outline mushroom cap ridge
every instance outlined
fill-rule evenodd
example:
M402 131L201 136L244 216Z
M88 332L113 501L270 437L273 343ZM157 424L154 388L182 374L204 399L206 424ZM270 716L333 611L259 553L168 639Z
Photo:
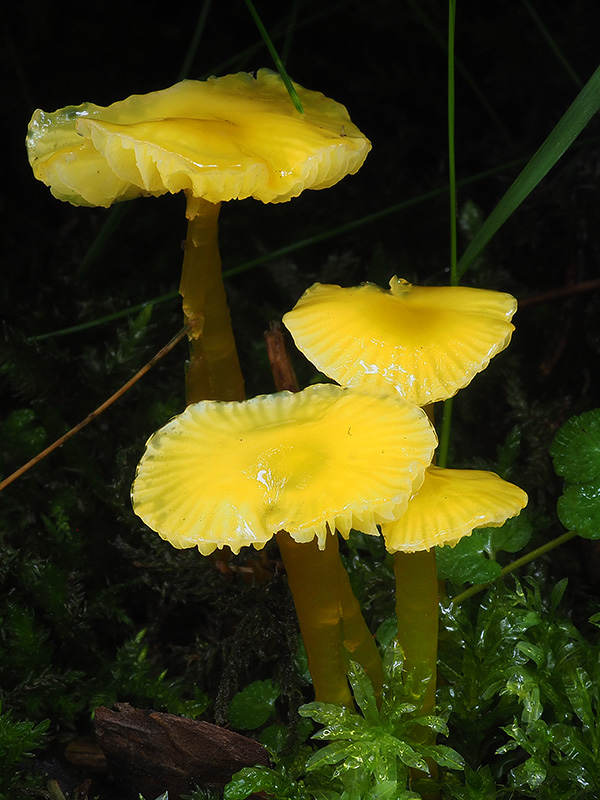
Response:
M261 548L277 531L284 529L298 542L315 539L324 548L328 532L337 529L346 537L351 528L378 535L376 524L396 519L405 511L410 496L420 485L438 440L426 414L416 406L390 395L378 396L332 385L316 385L299 392L260 396L241 403L206 401L189 406L149 439L132 488L133 510L153 529L178 548L197 546L204 555L226 545L236 552L245 544Z
M37 178L49 186L55 197L78 205L103 206L142 195L158 195L183 191L212 203L250 197L266 202L283 202L300 194L305 188L324 189L360 168L372 145L352 122L344 106L318 92L295 85L304 107L304 115L296 111L280 76L264 68L254 76L242 72L204 81L186 80L160 91L130 97L104 108L92 103L66 107L49 114L37 109L30 122L26 141L30 163Z
M509 344L514 328L510 321L517 308L517 299L506 293L460 286L414 286L406 281L392 278L389 292L371 283L349 288L316 283L306 291L291 311L284 315L283 321L301 352L323 373L342 385L393 391L417 405L424 405L451 397L489 364L490 359Z
M414 552L429 549L434 546L455 545L462 538L471 534L474 529L484 527L499 527L508 519L519 514L528 502L527 494L517 486L504 480L492 472L477 470L444 469L429 465L422 485L411 499L406 512L398 521L380 526L389 552Z

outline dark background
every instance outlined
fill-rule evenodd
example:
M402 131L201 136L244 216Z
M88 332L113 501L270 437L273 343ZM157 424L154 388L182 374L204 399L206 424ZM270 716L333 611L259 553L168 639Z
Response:
M146 362L182 325L177 298L154 304L149 320L133 314L70 334L36 338L112 315L177 290L185 228L183 196L140 199L121 207L123 213L64 205L31 176L23 141L31 113L89 101L102 105L176 83L203 9L207 20L187 75L194 78L273 65L243 2L57 4L33 1L2 11L1 228L0 458L5 476L86 415ZM76 668L92 683L124 642L146 628L153 663L175 675L188 672L217 698L211 712L218 722L236 686L283 669L276 625L270 639L264 618L243 641L249 655L239 659L242 611L226 604L214 568L192 553L175 553L137 520L129 508L128 490L146 438L183 406L183 365L186 349L183 342L112 410L0 496L0 533L7 555L0 573L3 596L29 613L50 647L24 671L8 658L1 666L0 695L17 716L52 719L55 748L88 727L93 690L77 694L65 676ZM554 510L560 488L546 451L557 427L571 415L599 405L600 303L597 288L547 301L543 294L599 279L599 125L596 117L570 151L504 227L463 280L472 285L513 292L521 302L512 345L456 401L450 465L494 467L508 435L515 430L520 441L511 477L529 491L538 544L562 532ZM325 192L307 192L289 203L267 206L252 200L230 203L221 210L221 249L225 269L446 186L448 180L446 79L447 4L436 1L258 2L257 8L280 51L291 26L287 69L295 81L345 103L356 125L371 139L374 148L360 172ZM560 61L526 2L491 3L459 0L457 20L456 155L459 181L494 168L494 174L458 190L459 220L485 218L528 159L552 129L579 91L577 79ZM249 396L273 389L261 334L316 280L351 285L368 279L385 286L393 274L419 283L447 283L449 255L449 203L444 193L233 276L226 283ZM547 0L533 4L546 30L582 83L600 63L598 2ZM571 603L597 597L599 582L592 549L576 541L539 573L551 581L568 574L572 578ZM72 706L54 700L32 706L36 675L53 675ZM264 609L287 604L285 588L276 580L261 594ZM5 653L16 652L9 611L1 612ZM125 689L111 698L158 705L159 700ZM229 595L248 603L246 583L230 576ZM114 230L92 257L89 249L110 219ZM315 377L311 367L294 355L302 383ZM45 600L52 569L57 586L55 599ZM468 226L459 232L459 255L468 243ZM230 666L225 690L219 683L225 664ZM204 586L194 588L194 575L202 573ZM247 649L259 639L260 657Z

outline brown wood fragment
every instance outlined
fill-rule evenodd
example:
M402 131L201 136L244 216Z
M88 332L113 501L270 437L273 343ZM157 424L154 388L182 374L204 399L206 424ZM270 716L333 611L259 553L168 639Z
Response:
M104 772L107 767L106 759L103 752L91 738L83 737L76 740L69 742L65 748L64 755L67 761L76 766L91 772Z
M275 386L277 391L286 391L296 392L300 389L291 360L288 352L282 327L280 323L276 322L272 322L269 330L264 332L264 336L266 344L269 361L274 380Z
M116 704L116 712L103 707L95 711L95 725L98 742L107 759L110 770L116 780L129 786L149 799L169 790L169 800L179 800L182 793L189 792L194 782L203 785L223 787L231 778L232 774L245 766L268 765L269 761L266 749L257 742L239 734L209 723L149 710L136 709L127 704Z

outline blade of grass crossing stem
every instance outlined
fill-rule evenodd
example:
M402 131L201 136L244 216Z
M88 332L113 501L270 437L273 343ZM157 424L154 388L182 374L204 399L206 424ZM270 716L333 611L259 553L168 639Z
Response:
M457 229L456 196L455 143L455 37L456 15L456 0L449 0L447 64L448 62L448 142L450 225L450 285L458 285L459 279L457 271ZM444 401L442 423L439 438L439 445L437 455L437 465L443 468L447 465L451 429L452 407L452 397Z
M450 221L450 285L458 285L457 264L457 228L456 195L455 144L455 35L456 9L456 0L449 0L448 37L448 51L447 55L448 73L448 89L447 93L448 115L448 148L449 182Z
M253 0L245 0L246 5L256 25L281 77L293 103L298 112L303 114L303 106L283 63L252 1Z
M237 266L224 271L222 277L227 278L244 273L268 262L358 228L372 223L447 194L447 185L383 208L372 213L297 241L249 260ZM134 314L149 304L156 305L179 298L179 293L177 289L114 313L81 324L39 335L28 337L32 342L44 339L78 332ZM456 182L457 188L472 184L524 163L527 159L521 158ZM593 138L592 142L596 144L599 140Z
M504 223L540 182L576 139L600 107L600 67L598 67L544 142L512 184L488 217L472 240L458 263L458 277L462 277L474 260Z

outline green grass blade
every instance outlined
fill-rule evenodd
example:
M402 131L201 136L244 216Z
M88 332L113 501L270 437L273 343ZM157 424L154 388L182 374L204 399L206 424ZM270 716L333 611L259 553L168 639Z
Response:
M244 262L223 272L223 277L227 279L254 269L268 262L361 227L381 220L439 197L447 194L450 188L446 185L397 203L335 227L330 228ZM30 337L29 340L34 341L75 333L104 324L112 322L135 313L149 304L157 305L178 297L178 290L167 293L114 313L70 327ZM528 159L520 158L461 180L456 185L460 188L476 183L511 168L522 164ZM113 210L126 207L128 203L123 203L113 206ZM594 138L593 143L598 143Z
M508 147L513 149L513 143L509 132L490 102L488 95L478 84L476 80L459 58L455 58L455 67L460 76L463 83L467 85L479 101ZM447 54L448 42L447 36L442 35L431 20L422 4L422 0L408 0L408 4L415 17L429 33L436 44Z
M600 68L599 66L547 138L512 184L488 217L465 251L458 264L458 276L462 277L471 264L503 224L541 181L576 139L600 107Z
M256 25L283 81L294 105L297 111L302 114L304 113L302 104L294 86L276 49L252 1L253 0L245 0L246 5Z
M330 228L244 262L223 272L223 277L227 279L259 267L268 262L367 225L448 194L449 186L445 185L384 208L335 227ZM149 304L158 305L178 297L178 291L175 290L103 317L59 330L29 337L31 341L72 334L126 317L136 313ZM527 162L527 158L519 158L457 181L456 188L462 188L481 181ZM600 140L596 136L581 142L576 146L597 145ZM129 203L122 203L112 208L126 207Z
M456 16L456 0L449 0L449 7L447 61L448 67L448 89L447 94L448 116L448 152L449 174L450 228L450 285L458 285L457 264L457 227L455 149L455 38Z
M456 0L449 0L447 61L448 69L448 153L449 169L450 233L450 284L455 287L459 282L457 268L457 227L456 194L455 143L455 43L456 21ZM452 405L452 397L444 401L442 424L439 434L439 445L437 455L437 464L443 468L447 465L451 431Z

